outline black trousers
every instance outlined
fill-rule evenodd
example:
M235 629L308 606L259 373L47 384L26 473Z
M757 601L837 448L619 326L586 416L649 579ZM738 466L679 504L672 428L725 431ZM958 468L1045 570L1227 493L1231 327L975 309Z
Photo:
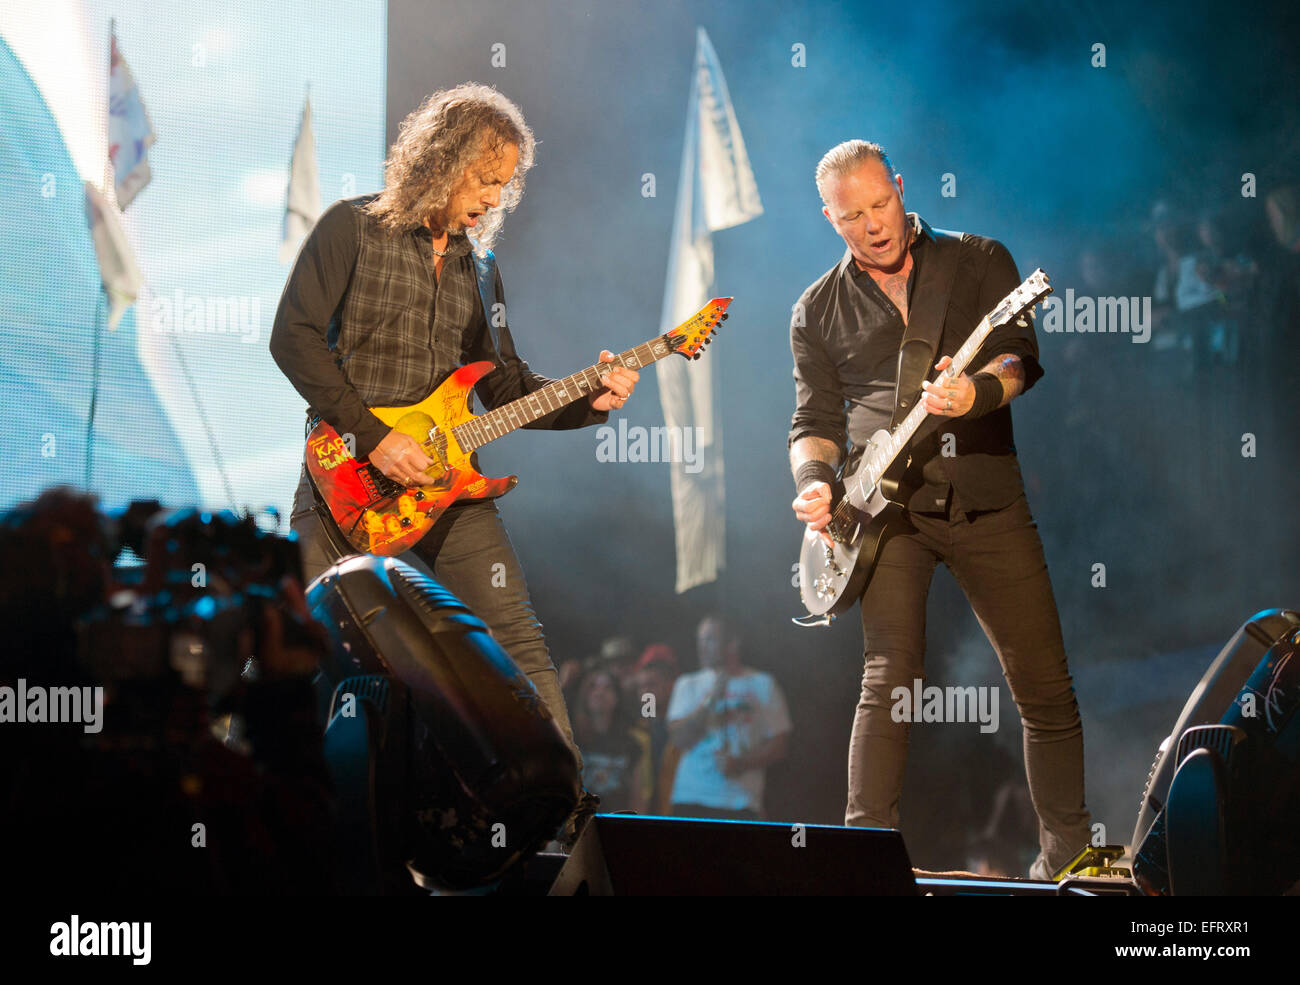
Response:
M913 530L890 538L861 599L865 666L850 744L846 825L898 828L909 724L894 720L894 688L912 689L914 679L924 679L926 602L935 567L940 561L949 568L994 648L1023 723L1023 745L1029 791L1039 819L1040 855L1032 871L1041 876L1065 864L1090 841L1090 816L1085 805L1082 727L1063 643L1059 618L1037 529L1024 494L1004 509L963 516L950 496L950 510L944 515L910 513Z
M578 759L579 770L583 766L555 669L527 589L523 572L493 500L460 502L447 509L429 532L411 549L398 558L427 573L454 594L487 624L494 638L532 681ZM305 585L337 562L339 556L322 525L335 522L316 513L312 488L304 466L295 496L291 527L299 536ZM347 543L335 525L334 529L339 543Z

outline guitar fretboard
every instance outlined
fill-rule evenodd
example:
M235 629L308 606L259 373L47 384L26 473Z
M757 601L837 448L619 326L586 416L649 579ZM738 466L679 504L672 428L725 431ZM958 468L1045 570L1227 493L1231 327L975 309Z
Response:
M612 362L596 364L547 385L534 392L485 413L452 429L459 447L467 453L528 424L581 398L597 392L604 387L603 378L616 365L638 370L670 355L674 350L664 335L615 356Z
M870 457L859 470L855 479L846 486L845 497L853 506L860 510L864 509L876 485L929 414L924 405L924 399L919 399L913 409L880 447L874 449ZM993 329L987 315L958 350L948 371L953 376L960 375Z

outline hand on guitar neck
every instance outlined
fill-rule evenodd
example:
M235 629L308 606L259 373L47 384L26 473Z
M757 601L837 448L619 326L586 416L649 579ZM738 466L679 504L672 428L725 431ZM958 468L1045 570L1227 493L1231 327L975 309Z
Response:
M594 410L605 412L621 409L629 398L639 379L639 372L621 365L616 365L603 377L604 389L588 397ZM605 350L600 353L599 363L614 363L616 358L612 352Z

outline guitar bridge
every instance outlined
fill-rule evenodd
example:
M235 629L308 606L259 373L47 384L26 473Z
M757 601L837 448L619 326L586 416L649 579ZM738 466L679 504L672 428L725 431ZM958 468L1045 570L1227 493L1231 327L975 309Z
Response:
M843 544L849 544L858 536L860 525L856 520L847 522L839 520L833 518L825 529L834 541Z
M358 476L371 502L396 496L405 491L405 486L396 482L385 475L374 466L368 463L357 470Z

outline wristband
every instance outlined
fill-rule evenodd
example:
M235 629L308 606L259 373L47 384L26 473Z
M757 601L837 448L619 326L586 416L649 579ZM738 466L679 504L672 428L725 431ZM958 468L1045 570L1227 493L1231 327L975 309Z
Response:
M813 459L802 463L795 472L796 493L800 493L811 484L818 482L826 482L834 492L836 484L836 470L830 463L820 460Z
M967 419L975 419L986 415L999 407L1004 397L1004 391L1002 381L996 375L981 371L971 378L975 391L973 404L969 411L962 416Z

